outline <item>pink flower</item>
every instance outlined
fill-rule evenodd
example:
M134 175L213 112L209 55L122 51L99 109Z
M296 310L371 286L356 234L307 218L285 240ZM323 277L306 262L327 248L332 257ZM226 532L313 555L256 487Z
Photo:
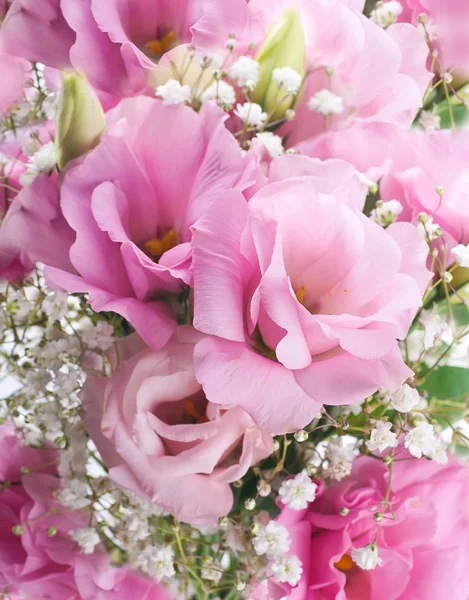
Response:
M243 476L251 466L274 451L272 437L257 428L247 414L239 407L221 409L207 401L193 370L193 353L195 344L202 336L191 328L184 327L177 330L173 339L159 353L148 349L135 353L143 346L137 337L123 340L121 344L124 355L131 357L121 364L111 379L89 378L84 389L85 423L104 460L110 471L110 477L120 485L150 499L180 520L196 524L216 524L219 517L228 513L234 500L229 484Z
M296 108L296 117L281 128L281 135L289 134L288 143L292 145L330 128L343 128L355 120L389 122L404 128L410 127L431 77L425 66L428 50L423 37L413 25L397 24L385 31L356 10L361 3L355 1L347 3L337 0L326 2L319 0L278 0L267 5L264 0L231 0L228 6L214 4L193 27L195 47L210 49L224 47L230 33L236 36L238 49L243 52L251 41L259 48L268 30L284 11L293 8L300 12L307 46L305 68L312 71L306 80L304 92ZM338 103L327 117L326 98L320 97L320 107L316 101L314 111L310 101L318 92L324 94L324 90L336 96Z
M459 69L463 72L467 72L467 68L469 61L469 43L467 33L467 25L469 17L469 4L464 0L447 0L443 2L439 0L400 0L406 10L402 14L400 20L405 20L417 24L422 14L427 16L427 31L432 39L432 47L439 51L438 59L441 66L447 70L454 68Z
M380 181L380 196L383 201L398 200L404 208L397 220L418 223L418 214L425 211L443 231L446 243L450 246L460 243L469 244L469 205L467 187L469 176L469 136L466 130L422 132L414 130L403 132L390 126L374 124L352 128L343 132L331 132L316 139L299 145L298 150L307 155L328 159L333 157L350 161L360 171L373 181Z
M2 83L0 90L0 114L2 114L23 98L24 94L24 88L27 81L30 76L30 64L24 59L0 53L0 76Z
M59 206L59 194L56 182L51 178L43 174L38 176L32 184L22 189L12 202L0 227L0 276L9 280L19 279L32 269L36 262L41 262L62 269L73 269L68 256L69 250L74 238L74 233L65 220Z
M8 10L0 32L0 49L10 55L41 63L54 68L65 68L70 67L69 52L74 41L75 35L66 22L62 13L60 0L43 0L39 3L35 0L14 0Z
M177 310L186 306L185 285L190 282L190 254L191 226L217 196L232 188L243 190L255 180L249 172L250 157L243 158L236 142L224 126L224 113L217 106L207 106L198 114L184 106L164 106L156 99L141 97L124 101L113 111L109 112L108 128L99 145L66 174L61 193L61 206L65 217L76 234L76 240L70 251L70 259L79 276L55 269L48 269L47 274L50 283L74 292L88 292L93 310L117 312L129 320L151 347L160 348L167 342L175 327ZM161 298L170 298L170 303L165 303Z
M240 192L233 192L214 202L193 228L194 326L209 335L198 344L195 353L196 374L211 402L239 406L246 410L260 426L275 434L300 429L312 420L323 404L347 404L361 401L379 387L394 389L412 373L402 360L396 340L404 338L420 303L429 278L425 265L427 250L424 240L412 225L400 224L384 230L345 203L343 190L322 189L319 178L297 177L269 184L256 193L247 205Z
M110 566L108 558L99 547L97 552L90 556L80 554L80 550L69 535L69 530L87 526L88 520L86 512L66 512L53 497L60 484L54 469L58 458L57 451L46 449L35 449L22 447L10 423L0 424L0 478L2 485L0 497L0 585L2 592L27 600L64 600L70 598L78 600L127 600L130 596L130 590L143 600L168 600L166 593L158 586L126 568L118 569ZM55 527L57 531L53 537L47 534L48 527ZM11 528L22 525L22 531L15 534ZM25 475L19 470L23 467L29 467L30 473Z
M385 497L389 471L383 463L368 457L361 457L354 464L352 474L345 480L331 485L309 508L301 512L284 508L277 521L288 528L292 542L290 552L299 556L303 564L303 577L296 588L283 584L282 590L284 597L294 600L405 600L414 599L437 600L446 597L456 600L466 600L469 583L465 557L469 549L469 515L466 501L469 490L469 477L467 469L453 461L445 467L429 461L411 460L394 463L390 497L390 501L395 517L381 520L376 545L383 565L372 570L362 570L351 559L351 548L360 548L372 542L379 524L373 519ZM347 516L340 515L342 507L351 510ZM272 592L280 592L280 586L271 584Z

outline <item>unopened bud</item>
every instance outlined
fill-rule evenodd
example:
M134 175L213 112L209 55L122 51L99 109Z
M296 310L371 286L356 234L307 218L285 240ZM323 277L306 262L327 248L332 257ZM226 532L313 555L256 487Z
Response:
M309 435L305 430L300 430L294 433L294 437L297 442L301 443L307 440Z
M54 537L57 533L57 528L53 526L49 526L47 529L47 536L50 537Z
M384 514L380 512L378 512L373 515L373 519L378 522L382 521Z
M19 524L14 526L13 525L12 530L13 534L18 536L23 534L23 526Z
M343 506L340 510L340 515L343 516L347 516L349 514L350 510L348 508L344 507Z
M443 272L442 278L441 276L443 282L450 283L453 279L453 275L449 272L445 272L444 274Z
M227 528L229 525L229 519L225 516L219 518L218 523L221 528Z
M238 580L235 582L235 586L236 590L241 591L245 589L246 585L246 583L240 580Z
M260 496L265 497L267 497L271 492L271 488L270 484L266 481L264 480L260 480L257 485L257 490Z
M249 498L245 501L244 505L247 510L251 511L255 508L256 504L256 502L254 498Z

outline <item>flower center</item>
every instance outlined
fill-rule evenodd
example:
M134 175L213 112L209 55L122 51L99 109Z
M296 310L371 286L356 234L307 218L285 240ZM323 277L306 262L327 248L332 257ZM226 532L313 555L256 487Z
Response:
M340 558L340 560L335 563L334 564L334 568L335 567L339 570L345 572L350 571L354 566L352 559L349 555L345 554Z
M153 40L148 41L145 45L145 50L148 55L152 58L159 58L166 52L170 50L176 46L178 42L176 33L174 30L170 30L161 38L157 38Z
M201 413L197 408L193 400L189 399L184 402L184 414L192 419L196 423L205 423L209 421L206 415Z
M171 229L161 237L157 238L153 238L145 243L145 252L154 260L158 261L161 256L167 251L175 247L178 243L177 235L173 228Z
M301 286L295 293L297 299L300 304L304 305L304 301L306 293L306 290L304 286Z

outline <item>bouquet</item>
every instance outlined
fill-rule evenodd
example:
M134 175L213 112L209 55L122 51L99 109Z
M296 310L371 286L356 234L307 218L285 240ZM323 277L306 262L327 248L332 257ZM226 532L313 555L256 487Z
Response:
M469 495L469 408L469 4L462 0L17 0L3 0L0 9L0 374L0 596L20 600L469 600Z

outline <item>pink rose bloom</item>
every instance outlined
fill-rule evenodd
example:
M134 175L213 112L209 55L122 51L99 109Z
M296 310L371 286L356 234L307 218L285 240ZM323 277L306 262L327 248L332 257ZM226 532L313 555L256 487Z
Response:
M0 76L2 83L0 87L0 114L4 114L9 109L18 102L23 99L24 93L24 88L26 83L30 77L30 73L31 65L23 59L5 54L0 52Z
M268 3L263 0L231 0L228 6L221 4L210 7L193 27L195 47L210 49L224 48L229 34L236 34L238 51L243 52L251 41L259 48L269 29L287 9L296 9L300 14L306 42L305 70L313 71L307 78L302 96L296 107L296 117L281 128L281 135L289 135L288 144L292 145L331 128L343 128L356 120L387 122L406 128L410 127L431 77L425 66L428 49L420 32L411 24L398 24L384 30L356 10L363 3L319 0L278 0ZM339 98L334 100L320 96L325 89ZM319 92L315 109L308 106ZM333 75L326 75L326 69L333 70Z
M396 519L392 519L389 514L381 521L377 542L378 554L383 564L372 570L362 570L351 559L351 548L360 548L372 542L378 526L373 516L385 496L388 479L388 469L383 463L370 457L360 457L355 463L350 477L332 485L304 511L294 511L285 507L277 520L288 528L292 541L291 553L297 554L303 562L303 575L297 587L292 588L286 584L270 584L272 596L262 596L259 591L258 598L271 598L278 592L290 600L437 600L447 598L454 600L467 600L469 585L466 557L469 550L469 513L467 509L467 498L469 491L469 470L453 461L444 466L428 460L406 460L394 463L390 499ZM350 512L346 517L340 514L341 508L348 508Z
M22 189L9 206L7 213L0 226L0 277L10 280L20 279L33 268L35 263L40 262L62 269L73 269L69 256L69 250L75 238L74 233L65 220L59 207L59 193L55 179L41 173L32 184Z
M142 343L135 337L122 341L125 356L127 352L131 357L122 363L111 378L88 378L83 394L85 408L84 421L114 481L144 497L148 497L159 506L175 515L177 519L199 525L215 525L218 518L228 513L232 506L233 496L229 484L241 478L251 466L272 453L273 441L271 437L257 428L249 416L239 407L221 409L207 401L193 371L193 353L195 344L202 336L191 328L183 327L176 331L174 338L159 353L148 349L132 354L132 348L140 349Z
M93 309L97 311L114 311L127 318L151 347L160 348L167 342L175 327L177 312L187 301L181 297L190 282L190 254L191 226L203 213L215 197L233 188L243 190L254 182L251 157L243 158L236 142L224 126L225 113L213 105L207 106L198 114L186 106L164 106L156 99L142 97L123 101L117 108L109 113L108 128L99 145L66 174L61 192L61 206L64 216L76 234L76 240L70 251L70 259L79 276L55 269L47 269L49 283L72 292L87 292Z
M418 223L418 214L425 211L443 231L446 244L451 247L458 243L469 244L469 195L468 191L469 171L469 135L466 130L450 131L443 130L424 133L416 130L402 132L393 127L374 124L349 129L343 132L332 132L298 146L298 152L324 159L339 158L349 161L360 171L373 181L380 181L380 196L383 201L398 200L404 207L397 220ZM442 187L443 196L436 191Z
M344 189L324 189L308 177L296 177L269 184L256 193L247 205L240 192L231 192L213 203L193 228L194 326L209 335L197 345L195 353L196 374L210 401L225 405L237 405L246 410L259 425L274 434L298 430L310 422L324 404L347 404L361 401L379 387L394 389L412 374L402 360L396 340L404 338L419 306L430 276L425 266L427 246L416 228L408 224L399 224L384 230L344 201Z
M57 451L22 447L10 423L0 424L0 480L4 486L0 493L0 587L3 593L26 600L128 600L133 592L139 600L168 600L169 596L160 586L125 568L119 569L110 566L108 558L99 547L94 555L83 555L69 534L70 530L87 526L88 520L86 512L66 512L53 497L60 484L55 471L55 464L58 458ZM48 526L54 526L58 532L53 536L46 535ZM11 529L22 524L23 532L16 536ZM29 467L30 473L24 476L20 471L21 467ZM52 508L59 512L54 515L48 515Z

